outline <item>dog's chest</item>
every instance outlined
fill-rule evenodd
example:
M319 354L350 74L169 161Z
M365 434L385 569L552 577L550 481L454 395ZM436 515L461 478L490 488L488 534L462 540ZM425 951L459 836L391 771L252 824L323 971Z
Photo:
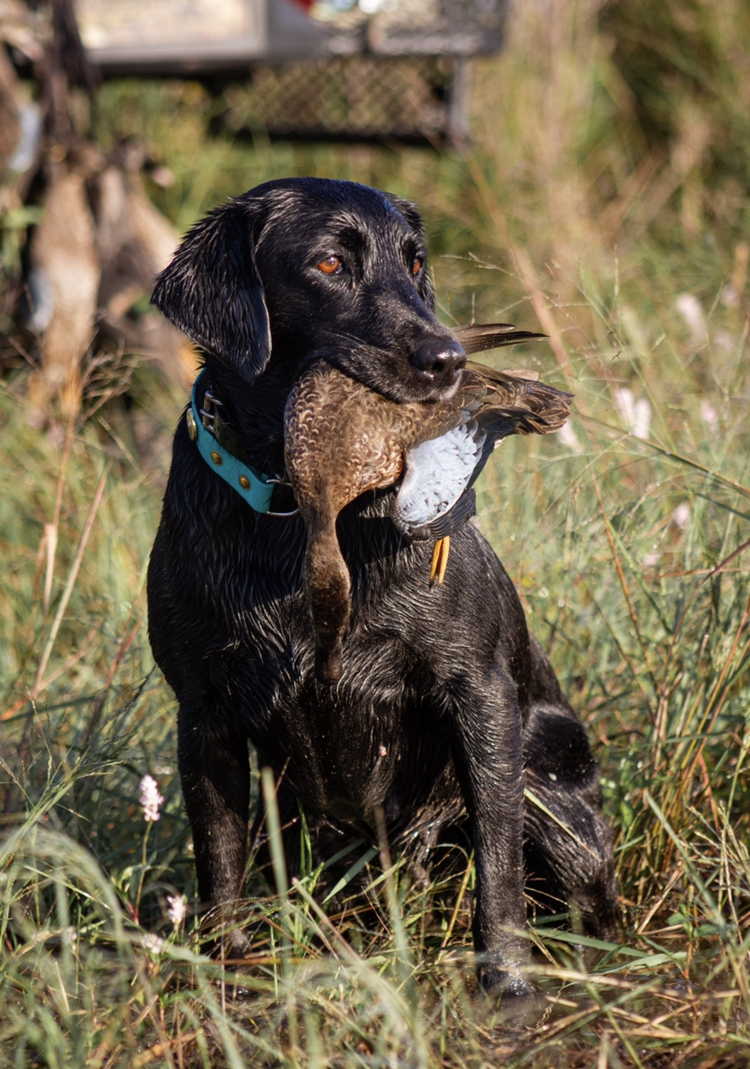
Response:
M377 806L383 806L391 819L417 810L427 803L426 786L435 782L451 760L449 743L450 733L438 720L434 708L403 687L400 694L378 689L345 677L336 689L324 688L310 678L287 694L280 694L268 718L249 733L261 759L271 764L279 775L284 768L286 781L303 802L344 822L369 817Z

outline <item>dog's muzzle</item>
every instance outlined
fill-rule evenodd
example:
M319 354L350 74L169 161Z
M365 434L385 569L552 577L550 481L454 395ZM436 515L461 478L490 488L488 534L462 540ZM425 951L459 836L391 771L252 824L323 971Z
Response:
M458 382L459 376L466 363L466 354L460 344L449 337L436 336L424 340L419 344L410 357L411 364L429 384L439 389L449 388Z

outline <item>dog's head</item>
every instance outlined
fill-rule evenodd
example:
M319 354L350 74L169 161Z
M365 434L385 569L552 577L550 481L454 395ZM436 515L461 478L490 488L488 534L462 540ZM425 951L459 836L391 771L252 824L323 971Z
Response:
M306 178L266 183L212 211L189 232L170 265L158 277L152 300L163 313L208 353L232 364L248 382L258 377L271 359L287 362L296 369L313 357L324 357L351 376L396 401L432 401L450 398L466 358L463 350L434 314L434 294L429 276L420 215L412 204L394 196L351 182Z

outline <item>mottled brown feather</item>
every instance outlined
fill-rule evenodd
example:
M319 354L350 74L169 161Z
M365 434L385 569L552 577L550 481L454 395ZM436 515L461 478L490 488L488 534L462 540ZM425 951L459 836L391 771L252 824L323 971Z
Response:
M570 396L518 372L502 372L469 362L451 402L396 404L320 360L311 366L291 391L285 411L285 453L287 473L307 529L305 584L316 637L316 672L322 681L334 683L341 673L341 644L350 616L350 578L336 537L336 519L343 508L366 491L391 487L402 474L405 453L421 443L443 435L461 422L467 409L493 441L512 434L545 433L558 429L568 416Z
M500 324L474 324L456 327L452 329L453 336L460 343L467 354L515 344L523 341L538 340L547 336L543 334L517 330L512 324Z

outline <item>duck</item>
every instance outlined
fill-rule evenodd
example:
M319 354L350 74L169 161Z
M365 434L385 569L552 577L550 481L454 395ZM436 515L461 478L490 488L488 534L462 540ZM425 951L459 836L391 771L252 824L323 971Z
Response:
M321 683L332 685L341 677L343 641L351 616L351 578L337 538L336 521L341 510L364 493L398 486L389 517L406 540L434 540L428 587L441 585L447 569L451 534L475 513L474 483L497 445L511 434L547 434L562 427L569 415L572 395L539 381L535 371L499 370L468 360L452 398L444 402L397 403L338 370L324 355L310 363L292 388L284 411L285 470L305 526L307 539L302 579L315 635L315 675ZM452 334L468 354L545 336L517 330L510 324L474 324L453 329Z

